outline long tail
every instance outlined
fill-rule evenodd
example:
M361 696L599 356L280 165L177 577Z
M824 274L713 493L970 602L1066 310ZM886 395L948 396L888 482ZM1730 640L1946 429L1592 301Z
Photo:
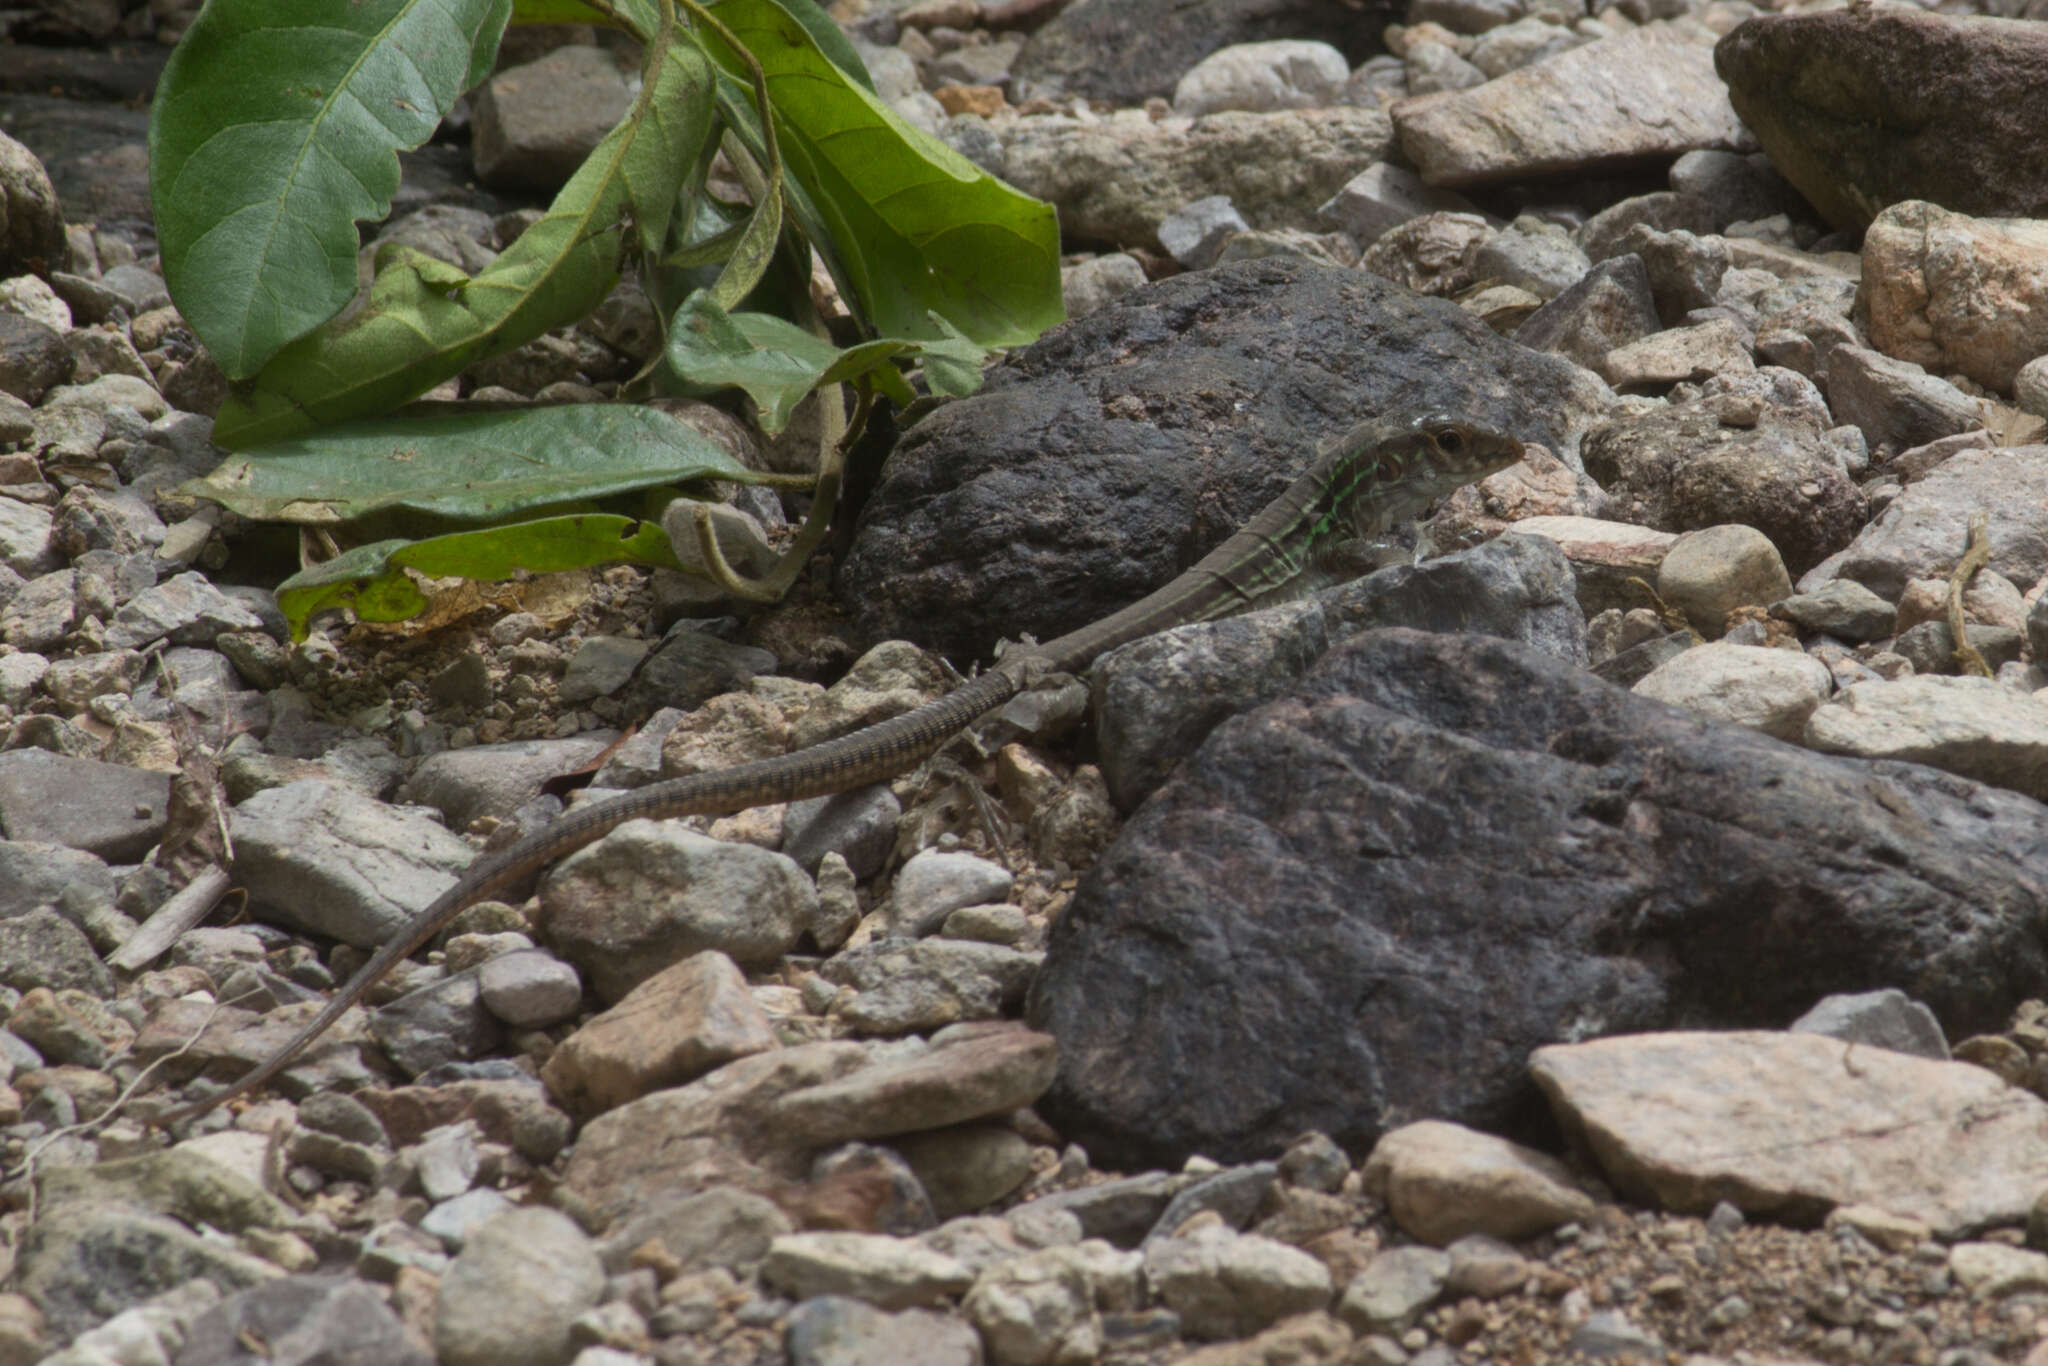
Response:
M500 852L481 858L357 971L320 1012L261 1065L223 1091L156 1117L155 1124L168 1125L194 1118L271 1080L362 998L396 964L424 947L470 904L510 892L548 864L594 842L628 820L729 813L757 806L831 794L881 781L914 767L988 710L1002 705L1020 690L1012 670L997 667L932 702L855 733L782 756L656 783L571 812Z

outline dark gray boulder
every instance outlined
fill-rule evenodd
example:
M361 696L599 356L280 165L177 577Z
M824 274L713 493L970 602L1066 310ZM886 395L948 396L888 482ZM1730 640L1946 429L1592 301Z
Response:
M1825 994L1896 987L1927 1003L1953 1037L2001 1027L2017 1002L2048 990L2048 806L1921 766L1820 756L1739 728L1708 725L1510 641L1393 629L1368 632L1333 650L1291 695L1224 723L1132 819L1057 923L1027 1017L1060 1041L1059 1076L1040 1110L1102 1164L1174 1164L1197 1151L1227 1163L1272 1154L1312 1128L1361 1153L1387 1128L1432 1115L1484 1127L1512 1126L1538 1110L1525 1063L1536 1046L1649 1029L1783 1027Z
M910 430L892 453L837 580L841 598L871 639L903 637L962 659L983 655L997 639L1028 632L1043 640L1085 626L1170 580L1282 491L1307 465L1318 443L1395 408L1431 407L1484 419L1555 450L1570 450L1610 396L1590 373L1497 336L1462 310L1361 271L1270 257L1192 273L1136 290L1088 317L1056 329L993 370L982 393L943 407Z
M1585 619L1576 599L1572 569L1557 543L1531 535L1503 535L1472 549L1414 565L1396 565L1277 608L1177 628L1132 642L1101 657L1090 671L1098 760L1112 798L1122 811L1135 808L1220 721L1284 694L1338 641L1372 627L1404 626L1433 631L1472 631L1524 642L1548 654L1581 665L1586 663Z

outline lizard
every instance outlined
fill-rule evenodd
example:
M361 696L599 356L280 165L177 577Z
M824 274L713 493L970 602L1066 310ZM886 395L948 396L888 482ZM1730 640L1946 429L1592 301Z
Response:
M1344 546L1422 515L1436 499L1521 459L1523 443L1490 425L1436 411L1367 420L1322 447L1308 470L1244 526L1162 588L1086 627L1045 642L1008 649L992 667L928 704L855 732L781 756L658 782L576 809L498 852L484 855L372 956L316 1015L256 1068L221 1091L157 1116L162 1127L194 1118L270 1080L353 1006L398 962L423 948L468 905L509 892L551 863L589 845L629 820L717 814L849 790L899 775L929 757L981 717L1049 675L1079 673L1106 651L1172 626L1214 619L1299 593L1304 586L1340 576Z

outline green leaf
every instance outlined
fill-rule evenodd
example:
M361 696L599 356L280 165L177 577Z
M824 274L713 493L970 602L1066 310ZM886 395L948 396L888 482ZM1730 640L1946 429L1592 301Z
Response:
M935 315L932 320L946 332L947 340L941 342L925 341L921 349L926 381L934 393L950 397L964 397L977 391L981 384L987 352L954 329L944 318Z
M785 173L776 138L765 138L759 165L750 165L745 158L735 158L735 168L747 186L753 205L741 234L735 239L709 292L722 309L736 309L759 285L775 253L782 234ZM765 119L771 116L765 74L749 60L746 64L759 115ZM702 23L716 31L722 23L690 0L682 0ZM697 176L693 173L689 183L697 190Z
M810 253L814 250L839 286L843 297L856 312L861 306L850 285L851 275L844 266L825 217L818 210L803 182L786 168L782 183L785 216L795 227L805 246L796 278L777 284L800 285L803 298L809 300L811 268ZM717 98L718 114L729 132L759 165L767 162L766 136L757 110L743 87L722 71ZM802 314L778 308L794 318ZM870 321L860 314L863 327ZM770 280L777 272L771 267Z
M159 83L149 131L152 201L166 283L181 312L231 381L253 375L277 350L331 318L356 292L357 220L382 218L400 181L397 152L425 142L465 86L490 67L512 0L211 0L174 50Z
M322 609L348 607L363 621L388 622L409 619L424 610L428 601L407 570L431 577L460 576L475 579L504 579L521 570L544 573L622 562L665 568L681 568L659 524L647 520L604 514L585 514L544 519L417 540L387 540L361 546L295 575L280 585L275 596L295 640L304 638L309 619Z
M212 499L248 517L327 525L400 508L468 522L495 520L539 508L678 482L710 478L750 483L765 482L693 428L661 410L637 405L568 405L485 412L399 415L336 426L313 438L292 438L228 458L213 473L183 485L186 492Z
M618 26L605 9L583 4L580 0L514 0L512 23L518 25L565 23Z
M233 449L297 434L325 424L388 411L477 361L513 349L551 328L574 322L595 307L614 284L629 229L644 250L660 250L683 176L710 135L715 81L703 54L681 34L664 29L648 49L649 74L632 109L562 189L544 217L525 231L490 267L467 281L444 265L424 266L416 254L389 253L363 304L282 350L258 377L254 389L231 396L216 417L214 439Z
M772 434L786 426L797 404L818 386L863 378L905 407L915 398L893 363L899 358L924 359L928 378L940 392L957 395L978 389L985 350L955 332L945 340L882 338L842 349L782 319L764 313L724 313L704 290L684 301L670 330L668 360L684 378L699 384L741 387L758 404L761 427ZM929 326L939 331L944 324L934 321Z
M721 0L711 11L735 33L766 71L785 163L805 193L791 195L791 210L805 223L814 211L854 300L879 333L907 337L939 336L928 315L943 316L969 338L985 346L1022 344L1063 319L1054 209L1003 184L906 122L833 62L783 0ZM703 29L699 38L725 72L745 80L746 64L714 33ZM733 117L732 100L721 105Z
M875 91L872 79L857 51L839 24L813 0L772 0L802 27L822 54L845 75L871 94Z
M481 84L491 76L496 65L500 41L518 0L502 0L501 4L494 4L484 22L473 34L469 66L464 76L461 89L467 91Z

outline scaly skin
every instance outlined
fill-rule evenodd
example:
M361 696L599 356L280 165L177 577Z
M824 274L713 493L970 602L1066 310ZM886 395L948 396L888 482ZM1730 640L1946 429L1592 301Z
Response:
M1441 496L1519 460L1522 444L1493 428L1436 413L1364 422L1322 451L1308 472L1243 528L1165 587L1100 621L1040 646L1009 650L997 666L933 702L860 731L783 756L665 781L573 811L501 852L483 857L369 960L314 1018L256 1069L222 1092L158 1117L163 1126L193 1118L272 1079L398 963L426 945L469 905L513 891L535 873L631 820L717 814L849 790L892 778L925 760L985 713L1006 703L1042 672L1078 672L1109 649L1174 625L1222 617L1291 591L1340 542L1382 531L1419 515Z

